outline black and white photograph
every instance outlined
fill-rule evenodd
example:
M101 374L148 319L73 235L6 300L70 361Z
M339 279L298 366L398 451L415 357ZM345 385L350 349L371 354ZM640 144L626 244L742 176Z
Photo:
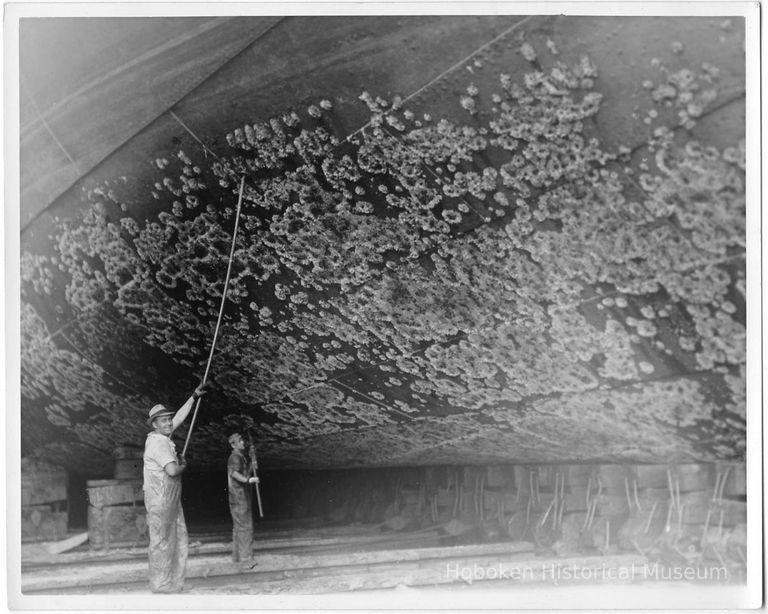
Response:
M4 5L6 506L7 608L24 610L431 609L738 609L762 607L764 577L761 268L760 5L753 2L673 3L116 3Z

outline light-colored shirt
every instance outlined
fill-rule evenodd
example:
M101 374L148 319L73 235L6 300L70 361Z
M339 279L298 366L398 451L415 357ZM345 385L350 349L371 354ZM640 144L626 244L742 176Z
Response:
M176 479L166 474L164 467L171 462L178 462L175 445L170 438L158 433L152 432L147 435L143 458L144 463L143 469L145 501L149 505L162 500L171 480Z

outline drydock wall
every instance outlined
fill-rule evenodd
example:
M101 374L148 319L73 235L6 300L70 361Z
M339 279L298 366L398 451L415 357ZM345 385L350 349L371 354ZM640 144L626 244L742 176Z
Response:
M259 565L271 565L268 549L278 547L310 547L308 552L294 552L297 567L320 546L331 548L321 565L366 561L365 549L428 548L416 556L431 557L442 547L446 556L526 553L530 564L541 564L556 555L563 566L573 557L605 556L604 566L616 563L610 556L634 555L666 569L682 566L705 573L710 567L720 569L730 583L743 581L746 562L746 472L742 463L699 463L674 465L612 464L445 466L309 471L263 471L260 489L264 514L262 518L253 504ZM136 549L146 548L147 538L140 484L130 480L88 481L88 532L90 552L95 556L117 556L129 549L135 561ZM184 476L183 503L195 556L229 555L230 522L224 474L192 472ZM98 578L98 584L127 580L114 574ZM208 562L222 574L234 571L221 563ZM71 555L72 563L88 559L85 552ZM145 567L130 572L143 581ZM193 565L196 572L204 570L203 560ZM333 549L351 548L355 555Z

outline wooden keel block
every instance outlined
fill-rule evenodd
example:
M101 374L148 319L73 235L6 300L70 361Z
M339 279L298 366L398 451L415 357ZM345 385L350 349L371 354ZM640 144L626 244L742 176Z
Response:
M23 458L21 462L21 506L28 506L67 500L68 474L63 468L40 461L27 458Z
M679 485L680 493L684 492L705 490L709 489L710 493L714 487L715 479L715 468L713 464L705 463L693 463L687 464L676 465L672 467L672 474L673 478Z
M513 467L514 479L514 486L521 491L526 492L530 492L530 475L532 468L526 465L516 465Z
M480 467L472 466L465 466L463 469L463 476L464 484L470 486L470 488L474 488L474 485L480 473L484 473L484 468Z
M97 549L109 548L110 544L121 542L134 542L138 544L146 544L148 540L146 526L146 511L143 506L125 505L107 506L100 508L88 505L88 527L89 541L92 548Z
M574 464L570 465L559 465L557 468L558 472L564 477L566 486L568 486L572 489L579 486L584 487L588 484L589 480L593 473L594 469L592 465L583 465Z
M668 465L636 465L634 470L638 489L650 488L657 489L667 489L667 475Z
M604 491L612 492L619 492L623 493L625 490L625 484L627 480L631 481L634 477L630 468L625 465L620 465L613 464L609 465L600 465L596 467L595 476L599 479L602 484Z
M33 540L37 541L44 540L57 540L66 537L68 526L68 513L65 511L54 511L53 507L49 505L36 505L21 508L21 530L22 540L29 541Z
M100 480L86 482L89 504L95 507L101 507L129 503L143 502L144 498L143 493L143 486L142 482L131 480Z
M540 465L535 470L535 474L537 477L539 487L543 489L550 489L554 487L556 467L551 465Z
M486 468L486 483L488 487L499 487L507 485L511 485L514 481L514 474L509 467L501 465L491 465Z
M746 465L744 462L734 463L723 463L717 463L717 469L722 473L728 470L722 492L724 496L736 497L747 495L747 486Z

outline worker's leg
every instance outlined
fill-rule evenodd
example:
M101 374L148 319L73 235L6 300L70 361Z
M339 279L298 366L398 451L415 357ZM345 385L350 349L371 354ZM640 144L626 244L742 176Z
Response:
M177 592L182 590L184 582L187 558L188 556L188 534L182 507L179 504L176 522L176 542L175 555L172 563L171 586L173 591Z
M253 556L253 522L252 499L252 492L249 488L246 493L246 501L247 511L245 515L245 523L243 531L243 552L245 560L250 560Z
M248 561L252 556L253 529L252 520L248 517L249 522L247 526L244 526L239 529L237 535L239 560L244 561ZM250 515L250 509L249 511L249 517Z
M243 561L247 561L251 555L251 544L253 537L253 532L251 512L246 499L240 499L236 501L230 500L230 507L233 523L233 538L232 557L234 562Z
M175 513L172 519L165 506L154 506L148 510L147 518L150 540L148 555L149 559L149 579L150 589L154 592L173 592L172 574L173 563L176 553L177 527L175 520Z

